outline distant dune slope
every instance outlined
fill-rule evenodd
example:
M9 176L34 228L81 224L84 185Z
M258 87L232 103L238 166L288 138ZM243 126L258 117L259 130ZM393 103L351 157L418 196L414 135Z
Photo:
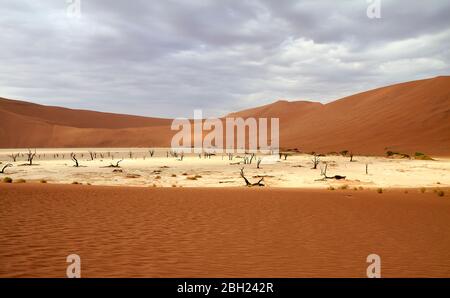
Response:
M429 154L450 156L450 76L402 83L357 94L326 104L304 101L289 102L280 101L267 105L230 114L235 117L280 117L280 143L283 148L296 148L305 152L314 151L324 153L336 151L349 150L357 154L383 154L387 150L399 151L410 154L419 151ZM152 118L52 107L0 98L0 148L49 147L161 147L169 146L171 138L174 132L170 130L171 119Z

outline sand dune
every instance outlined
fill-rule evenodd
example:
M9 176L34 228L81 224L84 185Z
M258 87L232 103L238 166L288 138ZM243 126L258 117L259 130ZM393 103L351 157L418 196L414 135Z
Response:
M280 145L285 148L297 148L305 152L314 151L324 153L349 150L357 154L370 154L381 155L387 150L398 151L411 154L418 151L433 155L450 156L450 77L446 76L394 85L369 91L351 96L326 104L303 101L294 102L280 101L268 105L230 114L229 116L252 117L280 117ZM0 116L2 123L0 130L0 148L46 147L168 147L173 133L170 129L170 119L151 118L51 107L0 98Z
M331 191L287 189L254 189L238 188L226 189L134 188L58 185L22 184L0 184L0 198L2 205L0 212L0 277L64 277L66 270L66 256L75 253L81 257L81 277L365 277L367 265L366 256L376 252L381 258L381 271L383 277L450 277L450 238L446 236L450 233L450 201L432 193L389 191L380 195L374 191Z

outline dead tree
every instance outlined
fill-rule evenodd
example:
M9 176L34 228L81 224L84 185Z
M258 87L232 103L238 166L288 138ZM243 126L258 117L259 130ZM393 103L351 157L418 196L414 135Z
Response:
M260 165L262 161L262 158L258 158L257 163L257 169L260 169Z
M19 157L19 153L15 154L14 153L10 155L9 155L12 159L15 163L16 162L18 157Z
M156 151L152 149L150 150L149 151L150 157L154 157L153 156L155 152Z
M264 178L263 176L258 182L254 183L250 183L250 181L245 177L244 172L244 168L241 168L240 173L241 177L243 178L245 182L247 187L260 186L265 186L263 182Z
M313 159L312 160L313 164L313 168L311 169L317 169L318 164L319 166L320 161L320 157L318 155L314 155Z
M280 152L279 155L280 160L283 156L285 161L286 159L287 161L287 157L291 154L287 153Z
M253 152L249 161L249 164L252 164L252 161L255 156L255 152L254 154Z
M365 164L365 170L367 176L368 174L368 163Z
M35 159L36 153L36 148L34 152L31 151L31 149L28 149L29 152L27 154L27 161L29 162L28 166L29 164L31 167L34 157Z
M4 165L1 171L0 172L2 174L4 174L6 169L6 168L14 166L13 165L8 163L7 165L6 163L5 167Z
M323 179L319 179L319 180L330 179L341 180L346 179L346 176L338 175L331 176L327 176L326 171L327 173L327 168L328 164L326 163L325 162L325 167L323 168L321 168L321 175L325 177Z
M76 154L72 153L71 155L71 159L73 160L75 164L74 167L79 167L79 163L76 157Z
M89 154L92 162L95 158L95 156L94 152L89 151Z
M180 155L180 159L178 160L183 161L184 155L183 151Z
M106 167L116 168L120 168L120 167L119 163L123 161L123 159L122 159L118 161L117 161L115 165L112 163L111 162L109 166Z
M350 162L353 162L353 156L354 156L352 151L350 154Z
M233 160L233 154L232 153L228 153L228 158L229 160Z
M129 158L132 159L133 157L133 152L130 151L129 154Z

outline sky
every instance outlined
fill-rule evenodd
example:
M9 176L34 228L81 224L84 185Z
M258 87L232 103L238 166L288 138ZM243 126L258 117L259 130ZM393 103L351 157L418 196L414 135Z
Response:
M280 99L328 102L359 92L401 82L450 74L450 1L446 0L323 0L278 0L187 0L183 1L109 0L0 0L0 97L24 100L42 104L157 117L192 117L194 109L203 109L203 117L222 116L230 112L270 103Z

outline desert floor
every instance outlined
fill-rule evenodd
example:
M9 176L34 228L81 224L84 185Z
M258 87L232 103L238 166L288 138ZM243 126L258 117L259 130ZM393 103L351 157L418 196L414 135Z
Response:
M450 201L447 194L441 198L429 189L424 193L417 189L401 190L387 190L380 194L373 190L342 190L255 188L157 188L38 184L34 183L18 184L0 183L0 277L65 277L67 255L78 254L81 258L81 277L365 277L367 265L366 258L369 254L378 254L381 258L381 273L383 277L450 277Z
M26 153L28 150L0 150L0 168L9 163L13 164L0 178L7 176L15 180L24 179L30 182L44 180L50 183L58 183L69 184L75 182L84 184L101 185L187 187L235 187L244 185L244 181L240 176L240 169L244 168L245 176L253 183L264 177L264 183L268 187L323 188L334 187L393 188L450 187L450 158L437 158L430 160L393 159L380 157L355 156L352 163L349 157L335 156L320 157L321 161L317 169L312 170L312 156L305 154L294 155L282 160L267 159L268 156L256 156L251 164L235 164L244 160L235 154L233 160L224 155L217 155L210 158L200 158L196 155L186 155L182 161L174 157L167 157L167 149L156 149L153 157L144 149L38 149L33 166L26 166L26 155L20 155L15 163L9 155L13 153ZM341 175L346 176L345 180L322 179L321 171L325 166L327 162L327 176ZM81 167L74 167L74 163L70 158L71 151L75 153ZM119 169L107 167L122 159ZM256 166L256 159L264 157L259 170ZM90 160L89 150L97 153L95 160ZM369 167L366 175L366 163Z

